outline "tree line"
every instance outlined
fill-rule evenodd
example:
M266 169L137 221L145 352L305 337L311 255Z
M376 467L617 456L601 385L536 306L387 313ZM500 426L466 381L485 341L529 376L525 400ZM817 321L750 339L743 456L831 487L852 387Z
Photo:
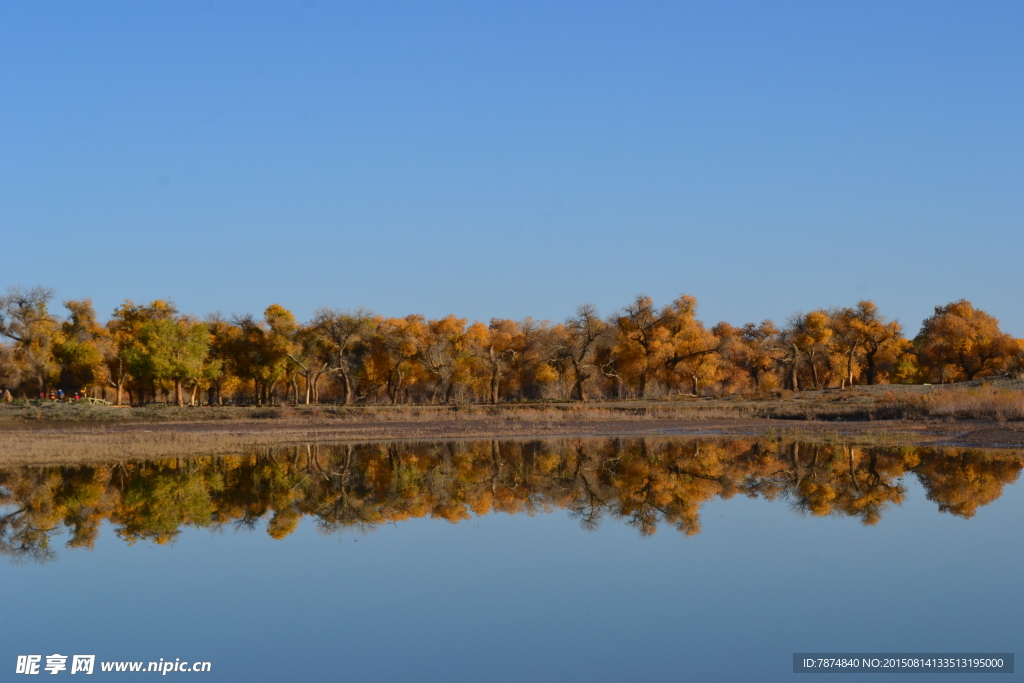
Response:
M433 320L417 314L395 319L364 310L320 309L305 323L279 304L270 305L261 317L212 314L202 319L180 313L171 301L157 300L144 305L126 301L102 324L89 299L64 301L65 316L52 313L53 290L10 288L0 302L0 396L30 399L55 389L121 404L172 401L180 405L271 404L275 403L416 404L497 403L515 401L662 398L851 387L858 384L955 382L1024 371L1024 341L1001 331L998 319L962 299L936 308L915 337L907 338L899 321L886 319L872 302L795 314L779 326L770 320L736 326L723 322L709 327L697 318L697 300L684 294L661 308L643 294L606 318L588 303L562 322L494 318L486 323L450 316Z
M1000 497L1005 486L1017 481L1023 463L1019 452L919 447L899 448L765 441L600 440L389 443L295 446L234 455L68 467L20 467L0 469L0 553L13 559L43 561L56 558L53 541L63 535L68 547L93 547L103 521L109 522L123 541L171 542L186 528L263 527L277 540L292 533L306 516L326 532L367 531L388 523L426 517L456 522L495 512L532 514L553 509L567 509L585 529L596 529L605 518L622 521L646 536L665 524L689 536L700 532L700 509L707 501L739 495L768 500L787 499L794 509L817 516L834 515L857 518L867 525L877 524L888 507L901 504L905 496L904 476L913 473L941 512L968 518Z

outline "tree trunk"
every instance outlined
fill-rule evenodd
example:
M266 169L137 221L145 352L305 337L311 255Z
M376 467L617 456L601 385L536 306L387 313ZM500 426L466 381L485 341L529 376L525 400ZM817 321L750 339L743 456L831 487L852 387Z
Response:
M327 371L327 364L324 363L313 373L311 386L307 387L308 391L311 392L312 400L314 404L319 404L319 392L318 388L319 378L323 373Z
M875 361L875 356L877 350L873 351L866 351L865 356L866 364L865 373L867 376L867 381L869 385L873 385L876 383L877 375L877 369Z
M857 348L857 344L853 344L848 354L847 373L847 380L848 386L852 388L854 386L853 365L854 356Z
M845 446L848 456L851 481L855 489L860 493L860 487L856 477L856 467L854 454L854 450L849 446Z
M588 400L585 392L584 383L588 377L584 375L580 363L576 358L572 358L575 384L574 391L577 399L582 402L586 402Z
M497 404L499 395L500 369L500 361L492 345L488 350L491 369L490 394L490 404Z
M499 389L500 373L496 365L492 368L492 373L490 387L490 403L497 404L499 396Z
M344 405L351 405L353 398L353 387L351 379L346 371L341 371L342 376L345 396L344 401Z
M184 407L183 384L181 380L175 379L174 382L176 405L180 407Z
M391 374L391 379L389 383L388 391L391 405L397 405L400 401L403 376L400 365L395 366Z

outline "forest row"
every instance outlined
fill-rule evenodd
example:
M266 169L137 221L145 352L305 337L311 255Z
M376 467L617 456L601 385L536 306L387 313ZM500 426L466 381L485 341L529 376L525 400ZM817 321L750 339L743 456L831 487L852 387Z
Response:
M591 304L584 305L563 322L493 319L486 323L449 316L433 320L417 315L391 319L366 310L321 309L306 323L278 304L269 306L261 318L249 315L228 319L216 313L201 319L179 313L171 302L159 300L143 305L127 301L101 324L89 299L64 301L65 316L52 312L52 290L11 288L0 299L0 395L6 400L46 397L51 391L119 404L164 401L195 405L292 403L395 404L501 403L510 401L657 398L774 392L885 383L944 383L1024 372L1024 341L1002 332L997 319L962 299L937 308L911 339L896 320L887 320L870 300L853 306L795 314L779 326L769 320L737 326L722 322L709 328L696 317L697 300L685 294L661 308L645 295L605 318Z

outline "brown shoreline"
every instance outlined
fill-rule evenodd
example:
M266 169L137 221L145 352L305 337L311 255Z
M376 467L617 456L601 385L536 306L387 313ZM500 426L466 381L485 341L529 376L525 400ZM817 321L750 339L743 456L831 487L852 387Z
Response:
M319 442L414 441L439 440L615 437L660 437L685 436L804 439L813 441L841 439L852 444L957 446L983 448L1024 448L1024 423L969 419L952 421L892 420L854 421L797 420L689 415L663 418L642 414L615 416L568 411L563 415L549 411L494 410L492 415L452 413L422 414L403 419L399 414L322 419L309 415L284 414L276 419L243 419L100 422L45 421L41 422L0 421L0 465L61 464L206 455L236 454L252 448Z

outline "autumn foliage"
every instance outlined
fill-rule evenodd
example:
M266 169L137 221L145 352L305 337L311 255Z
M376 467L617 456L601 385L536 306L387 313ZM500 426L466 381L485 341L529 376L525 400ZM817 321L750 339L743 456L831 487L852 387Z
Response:
M117 403L175 402L179 405L272 404L282 403L405 404L499 403L513 401L663 398L850 387L859 384L953 382L1020 372L1024 366L1024 342L1001 331L997 319L963 300L937 307L914 339L907 339L899 322L885 318L870 300L852 306L794 314L780 326L769 320L736 326L723 322L708 327L697 316L697 299L684 294L662 307L643 295L605 318L589 303L562 322L497 319L473 322L453 315L434 320L416 314L394 319L365 310L321 309L306 323L278 304L269 306L260 317L210 315L203 319L181 314L171 302L159 300L144 305L127 301L101 324L89 300L65 301L66 318L52 313L50 290L11 288L0 303L0 396L6 399L35 398L52 390Z

